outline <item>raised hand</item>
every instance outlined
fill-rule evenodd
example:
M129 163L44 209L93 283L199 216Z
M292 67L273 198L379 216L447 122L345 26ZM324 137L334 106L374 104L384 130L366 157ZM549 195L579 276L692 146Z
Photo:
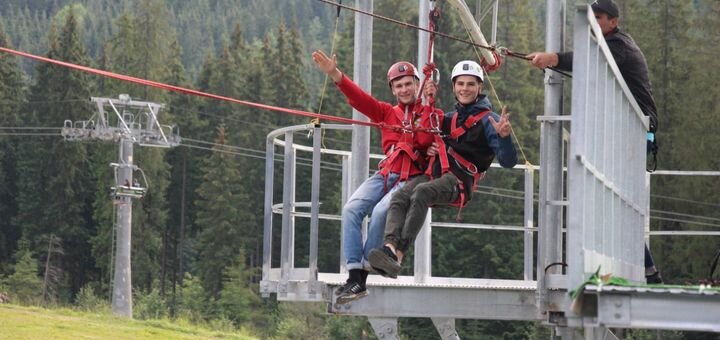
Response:
M499 121L495 120L494 116L488 116L491 123L500 137L504 138L508 137L511 133L511 125L509 119L510 114L507 110L507 106L503 106L501 112L501 116Z
M325 54L322 50L318 50L312 53L312 58L318 68L319 69L330 76L335 82L339 82L342 78L342 74L337 67L337 58L335 54L331 58Z

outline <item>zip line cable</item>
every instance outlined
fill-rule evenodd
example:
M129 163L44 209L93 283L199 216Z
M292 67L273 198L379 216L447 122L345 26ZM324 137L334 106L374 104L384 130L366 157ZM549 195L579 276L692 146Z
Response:
M62 61L57 60L7 48L5 47L0 47L0 51L27 58L73 69L88 73L133 83L149 86L175 92L209 98L243 105L270 111L276 111L301 116L316 118L350 124L355 124L383 128L403 128L399 126L392 126L380 123L360 121L342 117L285 108L252 102L181 87L164 83L139 78L120 74Z
M209 145L219 147L215 150L223 151L227 151L236 154L242 154L241 150L250 154L244 154L245 155L252 155L260 157L265 160L265 151L248 148L216 143L205 141L186 138L183 138L183 142L188 141L195 143ZM320 164L323 164L333 166L341 166L341 164L327 161L322 161L321 159ZM312 158L300 157L296 157L296 159L305 161L312 162ZM191 144L186 144L180 143L186 145L193 145ZM280 158L279 154L275 156Z
M681 198L672 197L660 195L651 195L651 197L655 198L671 200L693 204L698 205L702 205L711 207L720 208L720 204L712 203Z
M720 224L716 224L704 222L696 221L691 221L683 219L679 219L664 217L651 217L651 219L653 219L663 221L676 222L690 224L705 226L714 227L720 227Z
M707 220L710 221L716 221L720 222L720 218L711 217L703 216L699 216L690 214L674 212L664 211L662 210L650 209L650 212L678 216L694 218Z
M265 156L260 156L258 155L232 151L200 146L189 144L184 144L180 143L179 146L195 149L203 150L222 153L238 156L253 158L261 160L265 160ZM320 165L321 169L323 169L340 172L342 171L341 165L338 163L333 163L327 162L326 161L327 165ZM296 164L308 167L312 167L312 164L308 162L296 162ZM284 162L284 159L279 155L277 155L275 161L280 162ZM303 160L311 161L310 159L302 158L296 158ZM338 167L328 166L334 164L338 165Z

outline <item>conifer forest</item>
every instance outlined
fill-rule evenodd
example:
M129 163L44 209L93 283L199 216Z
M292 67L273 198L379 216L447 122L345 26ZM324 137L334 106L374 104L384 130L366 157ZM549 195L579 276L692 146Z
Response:
M355 339L376 337L366 318L330 315L322 304L286 303L260 297L258 285L262 266L265 138L271 130L310 122L308 118L148 87L80 72L0 52L0 291L18 304L107 310L111 293L113 238L116 208L108 192L115 184L112 163L118 160L118 144L99 141L65 141L59 132L65 121L89 120L96 110L88 98L127 95L134 99L166 104L159 117L162 124L174 125L183 140L174 148L135 147L135 164L142 169L141 185L149 187L145 196L132 202L132 276L135 319L167 318L246 329L260 338L291 339ZM347 117L353 114L344 97L314 64L310 55L314 50L335 51L341 71L353 75L353 13L315 0L4 0L0 2L0 46L81 65L262 104ZM720 162L712 158L720 143L720 3L716 0L617 0L622 14L619 27L631 34L646 56L658 109L658 170L720 171ZM433 233L433 276L522 279L522 233L449 229ZM651 176L651 230L717 231L720 226L720 180L713 176ZM509 108L517 142L530 164L539 164L539 115L543 114L544 74L524 60L507 58L490 79L499 99ZM652 236L651 250L666 283L686 284L711 279L711 262L720 248L719 236ZM501 225L523 223L522 173L493 169L463 213L464 221ZM521 52L544 51L545 1L499 0L497 44ZM386 82L387 67L397 60L417 61L417 30L375 19L373 34L372 94L380 100L394 102ZM462 339L547 339L550 330L535 322L458 320L457 329ZM441 75L438 107L448 112L454 103L449 77L452 66L462 59L478 60L475 49L465 43L437 37L434 57ZM325 221L320 225L319 270L336 273L340 267L340 221ZM340 214L340 158L323 157L321 213ZM418 0L374 0L374 12L403 22L418 23ZM400 319L403 339L424 339L438 337L430 319ZM444 7L438 30L451 36L468 37L456 14ZM328 149L351 150L350 131L328 133L322 142ZM298 162L298 202L309 197L310 166ZM570 50L575 1L567 1L567 43ZM665 332L666 339L712 339L711 335ZM454 221L455 209L436 209L432 219ZM382 154L378 130L371 131L370 153ZM307 244L298 243L295 262L307 263ZM654 333L635 332L634 338L654 339ZM310 145L306 134L297 134L294 141ZM570 89L566 85L565 108L570 111ZM275 185L275 197L282 197L282 185ZM500 106L485 86L494 106ZM308 228L298 225L298 236ZM402 274L412 275L412 264ZM473 9L476 0L465 1Z

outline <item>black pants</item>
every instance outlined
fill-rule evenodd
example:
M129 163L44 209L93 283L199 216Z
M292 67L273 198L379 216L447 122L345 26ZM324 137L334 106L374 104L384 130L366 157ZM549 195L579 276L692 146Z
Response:
M458 180L456 176L449 172L434 181L423 175L418 176L410 180L393 194L386 218L384 244L391 244L397 249L405 253L414 242L425 221L429 206L440 204L449 204L456 201L459 195ZM647 245L645 245L645 267L649 269L654 267L654 261Z
M409 181L400 189L393 194L387 214L385 230L385 243L391 244L404 253L415 240L425 221L429 206L440 204L448 204L453 202L458 198L459 192L458 185L459 181L456 176L449 172L439 178L431 180L425 175L418 176Z

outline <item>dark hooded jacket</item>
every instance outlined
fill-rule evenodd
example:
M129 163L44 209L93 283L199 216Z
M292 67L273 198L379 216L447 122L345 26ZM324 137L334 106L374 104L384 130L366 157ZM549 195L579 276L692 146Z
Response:
M517 153L511 137L501 138L497 133L489 119L491 115L497 122L501 118L492 111L491 104L485 95L480 95L474 103L468 105L456 104L456 111L446 113L443 122L442 128L443 134L447 136L443 139L447 148L451 148L465 159L475 165L479 172L484 172L489 168L494 158L497 157L499 164L506 168L513 168L517 163ZM471 199L474 177L449 154L450 171L463 182L466 198ZM458 115L455 126L461 126L469 116L480 114L486 111L491 111L464 134L456 139L450 137L451 126L454 115ZM441 171L439 162L435 162L432 175L437 179L440 175Z
M650 80L646 60L642 52L630 35L617 28L604 37L621 74L643 113L649 117L650 121L649 132L656 132L657 126L657 111ZM559 61L557 68L561 70L572 71L573 52L558 53Z

